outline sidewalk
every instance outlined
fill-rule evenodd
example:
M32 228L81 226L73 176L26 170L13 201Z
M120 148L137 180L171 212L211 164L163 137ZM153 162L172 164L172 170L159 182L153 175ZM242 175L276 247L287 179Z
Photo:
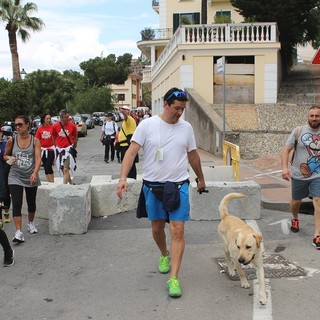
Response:
M244 181L253 180L261 186L261 204L263 208L274 210L285 211L289 212L290 210L291 189L290 182L283 180L281 176L281 165L280 156L272 155L274 156L266 156L252 160L240 160L240 181ZM203 150L198 150L201 159L202 165L205 166L223 165L223 159L215 156ZM306 213L312 213L312 201L304 200L301 207L301 212Z

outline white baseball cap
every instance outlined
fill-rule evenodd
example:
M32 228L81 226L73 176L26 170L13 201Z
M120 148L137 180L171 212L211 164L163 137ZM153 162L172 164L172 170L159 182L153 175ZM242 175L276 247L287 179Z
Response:
M119 107L121 108L119 109L123 109L131 111L130 110L130 108L128 106L124 105Z

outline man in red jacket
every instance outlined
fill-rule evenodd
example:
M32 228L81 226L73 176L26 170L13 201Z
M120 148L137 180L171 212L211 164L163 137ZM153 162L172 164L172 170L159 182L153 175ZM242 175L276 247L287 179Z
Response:
M60 121L55 123L52 130L52 134L56 148L57 156L56 162L59 169L63 170L63 184L73 184L70 173L70 170L72 175L76 168L76 164L75 157L76 157L75 150L77 146L78 136L77 128L70 119L70 115L68 110L64 109L59 112L60 117Z

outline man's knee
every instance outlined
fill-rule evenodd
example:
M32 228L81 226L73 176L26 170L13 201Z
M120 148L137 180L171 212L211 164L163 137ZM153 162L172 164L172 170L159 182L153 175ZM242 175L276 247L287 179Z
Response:
M313 197L313 204L316 209L320 209L320 197Z
M184 223L182 222L171 221L170 223L170 227L171 237L176 240L180 240L184 238Z

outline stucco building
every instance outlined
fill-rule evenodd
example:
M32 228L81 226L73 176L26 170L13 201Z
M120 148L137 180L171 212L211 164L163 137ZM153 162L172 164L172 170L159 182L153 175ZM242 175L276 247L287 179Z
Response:
M173 86L184 88L191 88L209 104L222 103L223 95L223 83L228 94L225 95L226 103L276 103L281 76L279 36L276 23L242 23L243 19L232 6L229 0L221 0L207 1L207 24L201 24L201 0L151 0L153 9L159 16L159 29L151 30L142 34L142 39L137 44L142 53L150 60L150 66L144 69L142 82L152 88L152 105L153 115L162 111L164 93ZM221 57L225 57L225 76L218 71L217 64ZM222 16L229 19L231 23L215 23Z

